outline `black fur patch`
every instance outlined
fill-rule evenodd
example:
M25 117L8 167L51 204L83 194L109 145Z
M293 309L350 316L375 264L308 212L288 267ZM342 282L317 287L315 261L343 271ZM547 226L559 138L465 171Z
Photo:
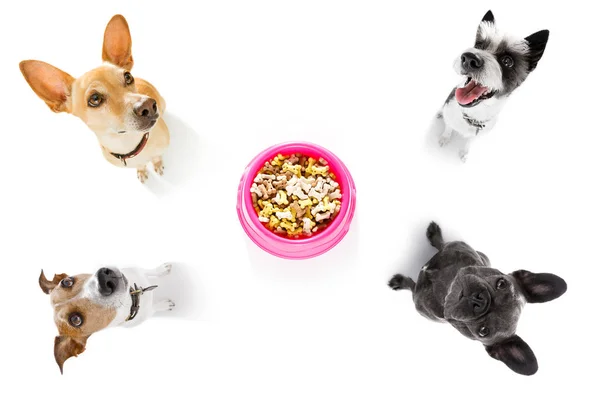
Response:
M491 10L489 10L484 16L482 20L482 22L486 22L495 23L495 19L493 14Z
M432 246L439 250L443 249L444 242L441 229L438 224L432 221L429 225L426 232L426 236Z
M509 368L518 373L524 375L532 375L536 373L538 369L538 364L535 355L527 343L522 340L519 336L515 335L502 342L490 346L486 346L486 350L490 356L506 364Z
M519 270L510 274L516 279L528 303L540 303L553 300L563 295L567 290L567 284L563 279L556 275L548 273L534 273L524 270Z
M527 57L512 51L509 45L506 41L502 41L499 45L494 55L502 71L502 80L504 87L503 94L509 94L512 92L523 83L527 76L528 70L528 61ZM508 67L503 64L502 59L506 56L512 57L514 64L512 67Z
M414 290L415 284L415 283L411 278L407 277L404 276L400 274L395 274L388 283L388 286L394 290L401 290L405 289Z
M525 38L529 45L529 53L528 57L529 67L529 73L535 69L545 50L546 45L549 38L549 30L542 30Z

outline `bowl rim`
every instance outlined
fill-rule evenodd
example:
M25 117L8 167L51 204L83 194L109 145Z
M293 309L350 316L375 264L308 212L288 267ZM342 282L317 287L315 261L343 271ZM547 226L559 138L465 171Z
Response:
M267 240L288 245L303 246L322 242L330 239L330 235L338 230L343 223L351 223L354 214L356 189L353 178L344 163L333 153L327 149L314 143L301 141L289 141L273 145L259 152L248 164L242 175L238 189L237 211L242 227L250 239L257 245L270 253L279 256L283 256L266 248L253 236L259 234ZM250 189L256 175L265 162L280 154L302 152L298 150L286 150L298 147L308 149L308 156L325 158L342 190L342 199L340 212L336 217L325 229L311 237L292 239L278 235L264 226L259 220L253 207ZM347 233L348 229L342 229L340 240L333 240L329 249L333 248ZM251 220L245 219L243 207ZM314 255L323 254L326 250ZM251 229L250 224L257 230Z

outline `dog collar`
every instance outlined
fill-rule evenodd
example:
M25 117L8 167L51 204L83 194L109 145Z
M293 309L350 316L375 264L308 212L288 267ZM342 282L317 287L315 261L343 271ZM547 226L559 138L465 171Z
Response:
M468 124L476 128L477 130L476 134L478 134L480 130L484 129L488 121L483 121L477 120L468 116L464 113L463 114L463 118L467 123Z
M140 298L146 291L150 291L155 289L158 285L155 285L144 288L139 287L134 283L133 287L130 287L130 294L132 301L132 303L129 316L127 317L126 321L130 321L134 319L138 313L140 308Z
M131 152L124 154L122 154L110 152L111 155L118 159L122 162L124 166L127 166L127 160L136 156L143 150L147 143L149 138L149 132L148 132L146 133L145 133L141 140L135 148Z

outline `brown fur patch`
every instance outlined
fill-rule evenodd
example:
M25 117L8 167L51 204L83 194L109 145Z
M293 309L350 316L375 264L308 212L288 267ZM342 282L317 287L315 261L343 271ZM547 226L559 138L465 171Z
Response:
M40 285L45 292L50 294L51 303L54 308L54 318L59 334L55 339L54 351L55 359L62 373L64 363L68 358L79 355L84 351L87 340L92 334L105 328L113 321L117 314L116 310L94 302L88 298L80 296L85 287L86 283L92 276L91 274L81 274L73 276L73 285L67 289L60 285L61 280L69 276L65 274L55 275L53 281L48 281L42 273L40 277ZM69 318L74 313L80 314L84 322L78 327L72 326L69 322Z
M133 68L133 59L131 50L132 42L129 28L126 19L121 15L115 15L109 22L105 30L102 54L103 61L109 62L122 68L129 69Z
M38 281L40 287L44 293L49 294L60 282L60 281L69 276L66 274L55 274L52 280L51 281L46 278L44 274L43 270L42 270L40 275Z
M74 280L74 284L69 288L65 288L58 284L61 281L57 282L57 285L50 293L51 302L54 307L59 304L66 302L71 299L79 295L84 286L86 281L91 277L91 274L80 274L72 277ZM62 279L66 278L68 275L61 273Z
M55 322L61 336L67 336L75 338L79 338L88 337L92 334L105 328L113 321L117 313L116 310L93 302L91 299L83 298L77 298L55 306ZM79 313L83 319L83 324L79 327L74 327L69 324L69 316L74 313Z
M85 346L87 341L87 337L83 338L74 338L63 336L58 336L55 338L54 353L55 359L59 367L62 375L64 362L69 358L80 354L85 350Z
M103 65L86 73L77 80L73 88L73 99L72 114L82 119L95 132L104 132L107 126L115 128L125 126L126 118L132 115L135 102L140 99L135 84L125 85L124 80L124 74L126 70L110 65ZM103 98L103 102L97 107L88 107L88 98L94 93L99 93Z
M73 337L87 337L93 333L107 327L116 315L116 310L96 303L90 299L79 296L84 288L87 281L93 275L87 274L73 275L74 282L73 286L69 288L64 288L59 284L50 294L55 313L55 322L60 334ZM83 319L83 324L79 327L74 327L69 324L69 316L73 313L80 313Z
M33 60L27 60L20 63L20 69L25 79L36 94L43 100L44 100L50 109L55 112L69 112L68 100L71 94L72 86L75 79L65 72L51 65L41 61Z

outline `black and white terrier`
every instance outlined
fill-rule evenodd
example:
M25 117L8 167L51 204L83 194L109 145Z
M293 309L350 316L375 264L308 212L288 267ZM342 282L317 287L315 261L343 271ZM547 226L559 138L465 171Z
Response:
M523 39L512 37L501 32L497 27L492 12L488 11L483 18L478 28L474 47L467 49L455 60L454 67L456 72L462 76L461 84L451 92L438 116L443 119L445 126L439 140L440 147L445 145L450 141L453 131L468 139L459 154L462 161L466 161L472 139L480 133L490 131L496 123L497 116L512 92L525 81L530 72L535 69L544 52L549 36L549 30L542 30Z

